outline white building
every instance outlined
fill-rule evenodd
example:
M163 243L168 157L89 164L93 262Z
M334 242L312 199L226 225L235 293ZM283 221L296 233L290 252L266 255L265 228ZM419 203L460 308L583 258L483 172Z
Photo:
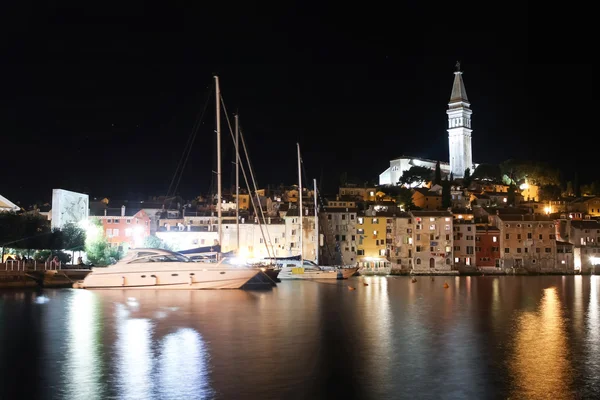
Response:
M240 255L249 258L261 258L271 256L287 256L291 255L286 245L286 225L282 223L269 224L239 223L239 247L237 243L237 224L222 224L222 230L223 252L239 249ZM218 243L218 230L180 230L159 231L155 234L176 251L186 250L200 247L211 246Z
M447 112L448 120L449 162L440 162L440 168L443 174L453 174L453 178L462 178L467 167L472 174L477 165L472 162L472 154L471 135L472 131L471 118L472 112L467 96L459 64L457 64L453 86ZM379 185L397 185L402 174L413 166L422 166L434 170L438 161L413 157L403 156L390 161L390 167L379 175Z
M0 212L15 211L21 210L20 209L20 207L13 203L9 200L1 195L0 196Z
M300 255L300 219L297 205L293 203L284 217L285 223L285 236L286 240L285 247L288 253L281 256L295 256ZM315 231L315 220L314 211L310 208L303 205L304 211L304 215L302 221L302 255L304 259L315 260L317 256L317 235Z

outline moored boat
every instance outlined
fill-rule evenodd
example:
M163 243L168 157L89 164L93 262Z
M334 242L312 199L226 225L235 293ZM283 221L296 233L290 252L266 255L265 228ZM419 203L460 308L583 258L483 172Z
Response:
M243 267L230 264L224 259L217 263L196 262L181 254L161 249L133 249L121 260L115 264L104 268L93 268L83 281L76 283L74 287L90 289L122 289L126 288L149 289L237 289L271 287L272 281L261 269Z

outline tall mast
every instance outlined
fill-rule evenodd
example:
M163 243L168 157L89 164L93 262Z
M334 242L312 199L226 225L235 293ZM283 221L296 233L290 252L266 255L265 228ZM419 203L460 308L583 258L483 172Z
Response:
M303 221L302 197L302 188L301 167L301 163L300 148L299 143L297 143L298 163L298 174L299 184L298 189L299 193L298 197L299 205L298 210L299 208L299 242L300 254L301 260L300 258L301 264L300 264L303 268L303 224L302 219Z
M239 152L239 117L236 113L235 118L235 137L236 167L235 181L236 189L236 244L238 251L240 247L239 217L239 159L240 161Z
M221 204L222 200L221 173L221 126L220 109L221 97L219 83L219 77L216 75L214 76L216 88L216 124L217 146L217 196L218 198L217 203L218 225L218 243L221 251L219 253L219 258L222 251L222 211Z
M319 260L319 229L318 214L317 191L317 180L313 178L314 188L314 203L315 225L315 262L318 266Z

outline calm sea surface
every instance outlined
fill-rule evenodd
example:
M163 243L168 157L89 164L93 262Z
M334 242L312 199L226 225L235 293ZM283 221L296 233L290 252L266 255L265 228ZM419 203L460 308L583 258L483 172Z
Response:
M9 399L299 399L600 399L600 276L484 277L421 277L413 284L408 277L372 277L330 282L283 282L271 291L93 291L76 289L0 292L0 399Z

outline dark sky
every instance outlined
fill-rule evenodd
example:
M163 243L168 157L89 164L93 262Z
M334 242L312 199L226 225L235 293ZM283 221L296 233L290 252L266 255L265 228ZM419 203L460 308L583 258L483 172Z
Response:
M166 194L195 121L213 87L213 73L220 75L222 92L230 112L238 110L259 185L297 182L295 142L300 142L308 177L322 178L326 187L336 186L342 171L361 181L376 180L392 158L405 154L448 160L446 109L451 90L455 62L460 59L466 88L473 110L473 156L475 162L499 162L508 158L543 160L563 167L568 176L578 167L584 178L596 151L583 140L591 114L591 61L581 58L549 57L544 51L557 51L556 44L549 44L537 28L530 39L528 2L482 3L398 2L391 7L375 4L283 2L261 5L257 2L214 2L190 2L194 7L178 2L120 2L114 4L86 1L71 4L56 2L52 6L19 2L2 5L0 120L2 194L14 201L50 200L52 187L83 191L93 196L142 196ZM214 94L178 188L184 196L208 192L215 163ZM232 148L224 120L223 187L230 185Z

